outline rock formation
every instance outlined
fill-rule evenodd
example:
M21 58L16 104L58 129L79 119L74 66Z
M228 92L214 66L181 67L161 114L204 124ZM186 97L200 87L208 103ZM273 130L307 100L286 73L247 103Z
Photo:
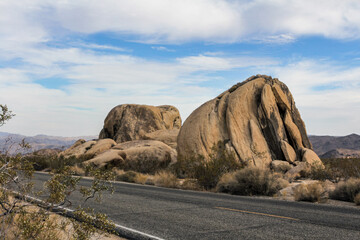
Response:
M234 154L237 160L246 164L264 167L287 165L277 162L270 164L275 160L287 161L291 166L295 165L295 161L304 161L312 164L315 163L322 164L320 160L312 150L311 144L307 136L305 126L295 105L294 99L286 85L275 78L263 75L257 75L235 85L217 97L205 103L194 111L186 120L180 131L177 141L178 155L185 158L200 154L208 159L213 146L219 142L224 143L226 148Z
M175 163L177 155L175 150L162 142L153 140L136 140L132 141L120 143L114 146L110 149L106 151L101 153L94 158L83 163L86 164L93 164L98 167L116 166L126 170L134 170L140 172L153 174L160 169L166 168L170 164Z
M168 130L170 136L175 135L171 130L175 129L175 133L181 126L181 120L179 112L175 107L167 105L155 107L155 106L128 104L118 105L111 110L104 121L104 126L99 135L99 139L110 138L114 140L118 143L142 139L157 139L155 135L147 136L145 135L161 130L162 139ZM166 140L171 141L171 138ZM173 141L176 139L173 136Z

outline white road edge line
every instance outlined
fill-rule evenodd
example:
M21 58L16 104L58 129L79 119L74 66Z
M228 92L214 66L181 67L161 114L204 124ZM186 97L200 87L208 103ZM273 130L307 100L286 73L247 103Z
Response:
M119 229L123 229L122 234L126 236L123 237L127 237L131 239L140 239L159 240L166 240L143 232L130 228L118 224L114 224L117 229L117 232L120 232ZM43 200L30 196L26 195L23 195L24 197L32 200L39 203L46 204ZM66 212L67 212L71 213L75 211L73 210L65 207L59 206L55 208L59 209L64 210L66 216ZM19 192L11 190L7 190L10 191L16 195L21 196L21 195ZM127 233L126 235L126 231L133 233L130 237ZM125 234L124 232L125 230Z

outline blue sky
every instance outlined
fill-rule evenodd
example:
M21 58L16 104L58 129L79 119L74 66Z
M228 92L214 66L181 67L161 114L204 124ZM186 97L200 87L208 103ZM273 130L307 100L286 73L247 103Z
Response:
M343 135L360 132L360 2L351 0L338 1L334 0L256 0L252 1L220 0L71 0L0 0L0 103L5 104L17 115L0 130L28 135L43 134L65 136L96 135L101 130L104 118L114 106L127 103L158 105L171 104L179 109L183 119L204 102L213 98L236 83L256 74L264 74L279 78L290 88L310 134L325 135Z

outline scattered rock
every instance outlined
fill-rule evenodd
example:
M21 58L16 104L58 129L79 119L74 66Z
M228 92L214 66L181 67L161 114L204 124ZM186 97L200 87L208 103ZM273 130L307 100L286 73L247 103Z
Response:
M271 167L274 171L279 172L285 173L286 172L292 168L292 167L288 162L280 160L273 160L271 163Z
M285 177L288 179L295 179L300 177L302 172L304 173L308 173L310 171L310 167L308 163L304 162L299 162L297 165L286 172Z

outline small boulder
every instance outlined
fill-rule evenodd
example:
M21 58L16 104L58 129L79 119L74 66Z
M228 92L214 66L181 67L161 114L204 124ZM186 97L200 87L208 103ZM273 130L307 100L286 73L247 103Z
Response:
M311 169L308 163L304 162L299 162L296 166L287 171L285 175L287 179L295 179L300 177L301 175L301 173L308 173Z
M282 140L281 143L281 148L286 160L290 163L294 163L296 160L296 153L290 144L289 145L286 141Z
M317 167L324 167L322 162L320 158L318 156L313 150L305 148L303 148L302 151L303 151L302 162L308 163L309 165Z
M117 144L116 143L114 140L110 139L100 139L87 151L86 150L86 154L93 155L97 155L108 150Z
M274 171L279 172L285 173L286 172L292 168L292 167L287 161L277 160L273 160L271 163L271 167Z

